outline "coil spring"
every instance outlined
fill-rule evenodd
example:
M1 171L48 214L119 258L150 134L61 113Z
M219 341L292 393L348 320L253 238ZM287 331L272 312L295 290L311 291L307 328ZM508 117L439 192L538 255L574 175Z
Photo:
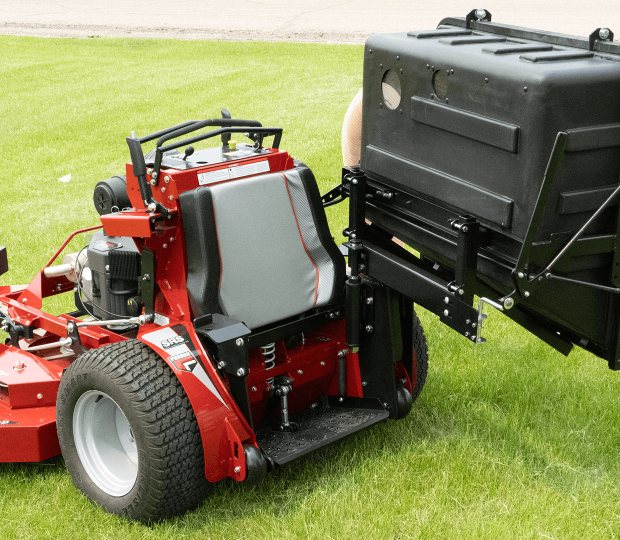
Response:
M276 358L276 352L275 354L276 347L275 342L273 342L260 347L261 351L265 364L266 371L274 368L276 364L275 360ZM271 386L273 386L274 378L267 378L266 382Z

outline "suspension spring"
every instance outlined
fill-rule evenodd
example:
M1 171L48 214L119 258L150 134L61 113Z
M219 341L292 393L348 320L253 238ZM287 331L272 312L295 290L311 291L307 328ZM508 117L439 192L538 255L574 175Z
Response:
M260 347L261 351L265 364L265 369L268 370L273 369L276 365L275 358L276 360L276 352L275 354L276 347L275 342ZM265 380L271 386L273 386L274 378L272 377Z

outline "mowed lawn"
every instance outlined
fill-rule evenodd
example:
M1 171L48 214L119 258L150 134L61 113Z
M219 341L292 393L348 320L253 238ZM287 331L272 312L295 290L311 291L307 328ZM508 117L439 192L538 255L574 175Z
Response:
M603 361L578 349L565 358L496 312L490 314L484 346L474 346L420 309L430 348L430 371L425 389L406 420L388 422L279 471L254 489L227 482L216 485L212 496L191 514L146 528L108 514L85 499L74 487L60 457L42 464L0 464L0 538L132 539L221 538L405 539L466 538L517 539L616 538L620 536L620 379ZM0 278L0 284L28 283L72 230L98 223L91 194L97 181L123 172L128 153L125 138L133 130L142 135L188 120L218 117L220 107L227 107L235 118L257 119L267 126L282 126L285 130L282 146L313 169L323 192L339 183L341 161L340 131L346 108L362 84L362 46L244 43L122 39L43 39L0 36L0 245L8 246L10 271ZM327 211L337 241L346 223L346 204ZM70 299L47 303L50 310L70 309ZM71 173L70 183L58 181Z

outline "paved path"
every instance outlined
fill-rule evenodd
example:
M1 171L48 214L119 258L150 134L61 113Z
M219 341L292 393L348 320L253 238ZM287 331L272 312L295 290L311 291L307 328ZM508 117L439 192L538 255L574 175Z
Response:
M184 0L178 3L167 0L0 0L0 34L59 37L124 36L172 38L324 42L329 43L362 43L372 33L434 28L444 16L463 16L474 6L462 1L450 0L439 2L412 0L233 0L226 1L202 0ZM616 31L616 38L620 38L620 11L618 0L487 0L484 5L498 22L571 34L586 35L598 27L606 26Z

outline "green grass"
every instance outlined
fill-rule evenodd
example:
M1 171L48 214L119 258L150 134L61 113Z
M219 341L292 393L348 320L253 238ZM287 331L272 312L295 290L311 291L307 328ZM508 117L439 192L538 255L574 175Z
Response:
M441 324L431 315L422 311L432 358L427 386L407 419L382 425L276 473L253 490L224 481L194 513L150 527L130 523L99 510L75 490L60 458L41 464L0 464L0 538L132 539L221 538L377 538L496 538L517 539L615 538L620 536L620 380L602 361L580 350L564 358L496 312L487 321L487 345L476 347ZM362 47L350 46L102 39L68 40L1 37L0 42L0 115L4 135L0 142L0 242L8 247L11 271L0 279L1 284L27 283L71 231L98 222L91 200L95 182L121 172L128 154L124 139L132 129L142 135L185 120L218 116L220 106L228 107L236 118L254 118L286 129L282 146L313 169L323 192L339 182L341 123L348 104L361 85ZM345 204L327 211L336 239L347 221ZM72 173L71 183L60 183L57 178Z

